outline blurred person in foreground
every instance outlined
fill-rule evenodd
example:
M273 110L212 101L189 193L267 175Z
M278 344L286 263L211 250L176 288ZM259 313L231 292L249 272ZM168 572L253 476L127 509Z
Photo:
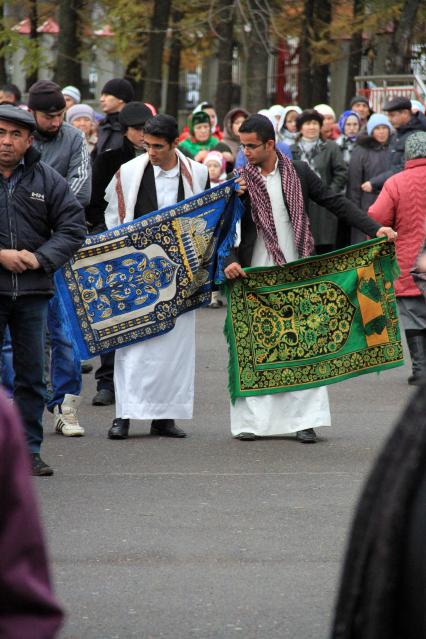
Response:
M425 597L426 589L426 426L426 389L423 385L414 396L383 448L370 474L358 503L351 529L346 552L330 639L424 639L426 635Z
M426 203L426 132L417 132L408 137L405 147L405 169L388 179L374 204L368 210L369 216L379 223L393 226L399 235L396 244L396 253L401 272L399 277L395 282L395 290L401 322L405 332L412 362L412 373L407 382L413 385L423 384L426 378L426 302L410 273L425 239Z
M1 514L0 533L0 638L5 639L54 639L62 624L63 614L52 591L45 546L37 507L30 478L28 458L22 427L15 408L0 390L0 510Z

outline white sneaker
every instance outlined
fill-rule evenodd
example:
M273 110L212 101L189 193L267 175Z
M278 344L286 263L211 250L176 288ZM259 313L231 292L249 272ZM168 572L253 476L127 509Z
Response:
M77 416L77 410L82 397L69 394L65 394L62 404L54 407L54 423L55 431L60 434L71 437L80 436L84 436L84 428L80 426Z

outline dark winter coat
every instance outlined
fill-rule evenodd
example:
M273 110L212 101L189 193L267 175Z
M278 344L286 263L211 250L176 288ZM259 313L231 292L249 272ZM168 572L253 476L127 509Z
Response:
M0 249L25 249L34 253L42 267L33 271L29 269L21 273L13 273L0 265L0 295L16 296L20 295L39 294L50 295L54 293L53 274L61 266L81 247L86 235L86 226L83 208L71 191L67 181L52 168L40 160L40 153L31 147L25 155L25 166L23 175L10 196L7 189L6 182L0 175Z
M312 168L331 191L337 194L342 192L346 185L347 177L347 168L340 149L336 143L330 140L319 142L317 154L313 157L313 164ZM312 232L316 246L321 245L335 245L338 222L337 218L329 210L323 206L319 206L318 202L310 201L308 207L308 214L310 219ZM302 154L299 146L296 144L291 147L292 154L294 160L300 160Z
M395 134L391 137L389 146L391 155L391 167L387 170L374 175L370 180L374 190L379 192L388 178L404 169L405 157L404 159L405 146L407 139L411 133L418 131L426 131L426 118L422 113L418 112L413 115L407 125L401 127L396 130Z
M92 159L94 159L106 150L120 148L123 140L123 134L119 119L119 112L115 113L109 114L99 123L98 132L98 140L95 148L92 154Z
M367 193L361 190L361 184L369 180L374 176L389 170L391 165L391 155L389 144L380 144L371 136L366 135L358 138L357 143L353 151L349 167L348 181L346 195L356 205L366 212L377 198L378 192Z
M129 161L135 157L134 147L128 139L124 136L120 148L107 150L96 157L92 167L92 193L90 203L86 208L86 218L91 233L97 233L106 229L104 215L107 204L104 198L106 188L116 172L121 165Z
M294 167L301 183L305 212L312 201L319 207L325 207L337 218L342 218L347 224L360 227L364 233L374 237L381 226L372 220L362 211L345 198L341 193L335 193L331 188L324 184L305 161L293 161ZM257 229L252 217L249 197L245 195L243 201L246 208L241 220L241 241L239 246L233 248L225 263L239 262L243 268L250 266L257 235ZM285 203L288 209L285 193L283 193Z
M359 207L365 212L368 212L369 207L374 203L378 196L379 192L363 192L360 185L369 180L372 176L389 169L391 165L391 155L389 147L389 143L383 144L378 143L373 137L365 134L360 136L352 153L351 160L349 166L348 182L346 194L347 198ZM357 243L367 240L366 236L359 229L344 227L340 228L340 246Z

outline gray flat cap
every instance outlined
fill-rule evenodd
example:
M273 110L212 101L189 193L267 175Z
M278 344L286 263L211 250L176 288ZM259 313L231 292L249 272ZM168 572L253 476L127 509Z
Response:
M0 120L6 121L10 122L15 123L32 131L36 130L36 123L34 118L32 114L18 107L8 104L0 105Z
M383 111L391 111L406 110L406 109L411 111L411 103L410 99L403 96L397 96L387 101L383 106Z

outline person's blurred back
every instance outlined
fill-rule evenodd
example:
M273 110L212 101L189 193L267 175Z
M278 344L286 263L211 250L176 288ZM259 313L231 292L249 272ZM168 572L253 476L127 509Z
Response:
M21 424L14 406L0 390L0 511L1 515L0 528L0 638L5 639L54 639L62 623L63 614L53 594L50 581L47 559L38 511L31 484L28 454Z

